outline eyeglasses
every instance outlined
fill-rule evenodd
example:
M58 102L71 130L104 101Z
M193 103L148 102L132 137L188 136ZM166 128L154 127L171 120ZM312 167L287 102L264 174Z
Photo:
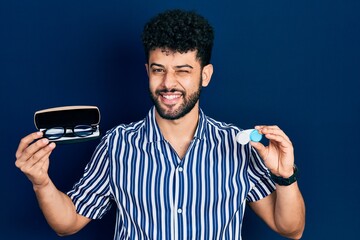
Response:
M73 136L82 137L86 137L91 135L97 130L97 126L85 125L78 125L72 128L60 127L55 127L44 130L44 137L48 138L50 140L55 140L60 138L64 136L69 136L69 137Z

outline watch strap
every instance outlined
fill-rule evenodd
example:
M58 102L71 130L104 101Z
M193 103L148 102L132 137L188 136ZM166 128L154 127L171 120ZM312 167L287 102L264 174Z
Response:
M297 181L298 177L298 169L296 165L294 165L294 171L293 175L292 175L288 178L284 178L280 176L277 176L270 172L271 179L277 184L283 186L288 186Z

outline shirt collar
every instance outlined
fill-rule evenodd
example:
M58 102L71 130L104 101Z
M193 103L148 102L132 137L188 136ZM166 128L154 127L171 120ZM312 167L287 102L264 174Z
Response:
M155 118L155 112L156 110L154 105L149 111L149 112L145 120L145 133L148 140L148 142L153 142L164 141L165 139L160 130ZM206 117L202 110L200 108L199 113L199 120L197 128L194 135L194 139L203 139L205 135Z

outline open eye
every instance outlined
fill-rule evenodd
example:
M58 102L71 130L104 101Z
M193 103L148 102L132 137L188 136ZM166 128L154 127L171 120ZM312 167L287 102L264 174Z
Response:
M162 73L166 71L162 68L153 68L152 71L154 73Z

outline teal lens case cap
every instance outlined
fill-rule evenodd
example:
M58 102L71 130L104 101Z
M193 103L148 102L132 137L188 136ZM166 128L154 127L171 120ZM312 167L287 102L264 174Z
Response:
M256 130L253 130L250 134L250 140L254 142L259 142L262 138L262 134L259 133L258 130L254 129Z

